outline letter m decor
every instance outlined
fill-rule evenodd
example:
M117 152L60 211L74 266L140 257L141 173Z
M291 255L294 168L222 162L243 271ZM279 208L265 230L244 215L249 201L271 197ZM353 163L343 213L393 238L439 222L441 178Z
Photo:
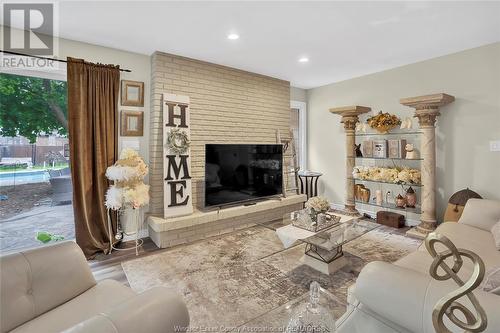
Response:
M164 170L164 218L193 214L192 197L191 168L191 162L189 145L190 137L190 101L188 96L184 96L164 93L162 101L163 113L163 132L164 156L163 160Z

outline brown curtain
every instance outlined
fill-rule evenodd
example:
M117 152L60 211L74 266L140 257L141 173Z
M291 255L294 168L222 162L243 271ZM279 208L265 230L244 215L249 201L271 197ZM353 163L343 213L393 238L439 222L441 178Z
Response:
M117 152L117 112L120 77L119 67L111 65L92 64L80 59L68 58L67 73L69 136L70 149L71 171L73 186L73 202L76 242L82 249L88 259L92 258L99 252L108 253L110 246L107 211L104 205L106 191L109 185L105 175L106 168L116 162ZM112 236L116 230L116 216L112 215Z

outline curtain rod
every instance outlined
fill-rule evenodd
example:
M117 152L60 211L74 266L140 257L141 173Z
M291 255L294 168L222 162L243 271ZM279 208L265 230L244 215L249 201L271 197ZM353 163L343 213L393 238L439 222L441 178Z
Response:
M0 50L0 52L14 55L25 56L30 57L47 60L55 61L60 62L67 63L67 61L66 60L51 58L38 56L26 54L15 52L10 51ZM119 68L120 71L125 72L133 72L131 71L132 70Z

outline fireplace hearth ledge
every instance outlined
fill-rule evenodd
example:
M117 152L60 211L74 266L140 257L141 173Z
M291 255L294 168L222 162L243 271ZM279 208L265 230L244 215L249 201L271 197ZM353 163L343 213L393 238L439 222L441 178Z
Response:
M307 196L301 194L285 197L266 200L247 206L243 205L224 208L217 210L204 211L196 210L193 214L172 218L168 218L149 216L147 220L150 237L157 246L161 248L165 248L215 236L252 226L258 223L263 223L281 219L283 215L302 208Z

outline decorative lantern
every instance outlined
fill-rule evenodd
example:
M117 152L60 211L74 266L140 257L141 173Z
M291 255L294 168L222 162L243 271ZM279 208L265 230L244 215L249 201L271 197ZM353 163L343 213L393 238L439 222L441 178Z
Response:
M395 203L396 207L403 208L405 207L406 203L406 201L404 197L400 194L399 193L395 200Z
M444 222L457 222L460 218L462 214L464 207L466 203L469 199L474 198L482 199L482 197L477 193L473 191L468 188L462 190L457 192L450 197L448 205L444 215Z
M414 208L417 202L417 197L415 192L411 186L407 189L405 196L406 204L406 206L410 208Z

